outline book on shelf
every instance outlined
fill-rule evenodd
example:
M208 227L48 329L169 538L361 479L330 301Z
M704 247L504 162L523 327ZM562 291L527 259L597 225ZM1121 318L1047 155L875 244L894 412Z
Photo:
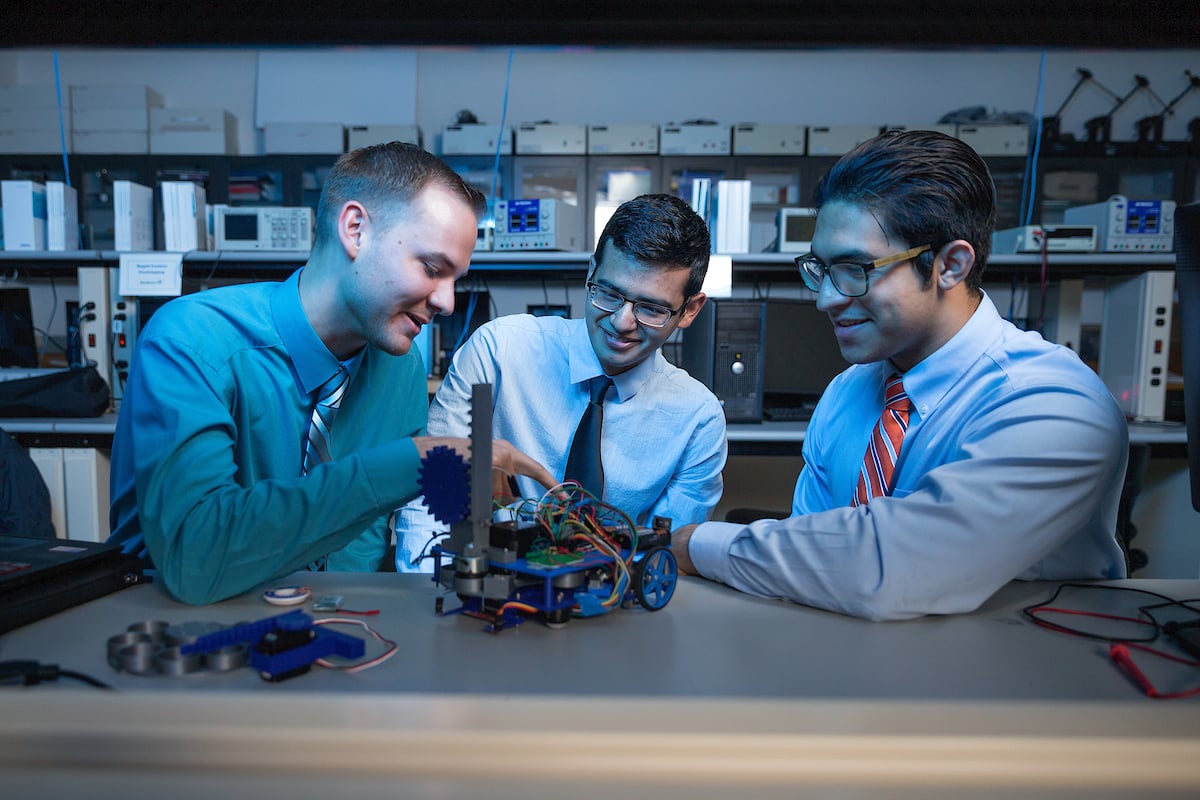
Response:
M46 250L47 207L46 188L44 184L30 180L3 180L0 184L0 202L3 212L3 234L4 249L11 251Z
M691 177L688 181L690 188L689 204L698 215L707 222L710 218L711 185L712 181L707 177Z
M751 182L747 180L720 180L717 186L716 207L715 253L749 253L750 229L750 196Z
M127 180L114 180L113 186L114 228L114 249L118 251L149 251L154 249L154 224L153 191L150 187Z
M268 172L253 172L231 171L229 178L229 200L231 205L256 205L261 204L282 205L282 196L279 185L274 176Z
M56 251L78 250L80 246L78 215L78 194L76 189L61 181L47 181L46 186L47 212L47 250Z
M162 181L164 249L169 252L184 252L208 249L207 230L206 191L202 185L188 181Z

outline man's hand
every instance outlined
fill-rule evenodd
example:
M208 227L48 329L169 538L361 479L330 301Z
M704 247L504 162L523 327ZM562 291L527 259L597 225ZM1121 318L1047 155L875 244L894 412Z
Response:
M508 479L517 475L524 475L532 478L548 489L558 483L544 466L519 450L506 440L497 439L492 442L493 495L505 496L511 493L508 484ZM425 458L433 448L440 446L450 447L469 461L471 451L470 440L465 438L421 436L412 438L421 456Z
M677 529L671 534L671 550L676 559L679 574L697 576L699 575L690 557L688 546L691 537L698 525L690 524Z
M498 439L492 443L493 484L495 488L498 478L508 494L508 479L519 474L533 478L547 490L559 483L543 465L521 451L506 440Z

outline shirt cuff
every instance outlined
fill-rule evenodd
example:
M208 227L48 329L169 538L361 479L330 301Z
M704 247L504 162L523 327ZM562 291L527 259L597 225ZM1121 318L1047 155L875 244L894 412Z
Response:
M389 503L399 506L417 497L421 493L418 479L421 462L420 455L411 437L361 451L358 456L374 493L384 504Z
M720 522L707 522L698 526L693 532L688 543L688 553L698 572L704 577L723 583L728 583L730 568L729 552L733 541L745 526L739 524Z

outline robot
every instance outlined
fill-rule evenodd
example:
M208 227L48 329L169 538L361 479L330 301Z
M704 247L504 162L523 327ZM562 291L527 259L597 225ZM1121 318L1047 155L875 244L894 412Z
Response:
M420 480L428 507L436 518L451 526L448 539L430 549L434 562L433 580L446 590L436 599L435 610L440 616L460 613L483 620L490 633L517 626L530 617L540 618L548 627L561 627L573 618L597 616L621 608L639 607L650 612L661 610L672 598L678 577L677 563L669 547L671 519L656 517L650 530L638 529L625 513L595 498L572 481L558 485L538 499L515 503L515 520L494 522L491 492L491 384L477 384L472 388L471 463L449 448L434 448L422 463ZM456 595L460 605L448 610L444 602L450 594Z

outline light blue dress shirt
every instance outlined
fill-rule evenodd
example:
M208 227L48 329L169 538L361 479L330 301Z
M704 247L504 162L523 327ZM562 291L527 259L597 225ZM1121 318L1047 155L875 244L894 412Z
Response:
M902 619L926 614L970 612L1008 581L1124 578L1124 556L1115 538L1117 510L1128 456L1128 431L1123 414L1100 379L1071 351L1004 321L986 296L965 326L944 346L902 376L914 407L896 470L894 494L854 509L849 505L870 434L882 411L884 382L894 369L888 361L850 367L831 383L810 420L803 451L805 466L796 484L791 518L740 525L710 522L697 528L688 551L701 574L752 594L782 598L872 619Z
M617 377L605 400L601 452L605 478L604 500L625 512L639 525L648 525L656 515L671 518L675 527L706 520L722 496L722 472L727 454L725 417L718 400L706 387L658 353ZM587 381L603 372L589 339L585 320L515 315L495 319L480 327L458 351L429 411L429 435L469 436L471 387L478 382L493 385L493 436L507 440L546 467L555 478L562 478L575 428L589 400ZM408 531L398 530L397 566L399 570L430 569L428 560L414 568L411 563L429 541L430 529L411 508L404 513ZM546 490L530 478L520 477L518 483L523 498L539 498Z
M140 336L116 428L111 461L111 541L148 557L171 594L188 603L204 603L223 599L300 568L327 553L329 570L377 570L390 543L389 512L417 495L418 453L410 437L423 432L427 413L427 386L422 359L416 351L397 357L368 346L343 399L331 435L332 460L301 476L305 441L316 389L340 367L308 322L298 296L299 271L285 281L247 284L215 289L175 299L156 312Z

